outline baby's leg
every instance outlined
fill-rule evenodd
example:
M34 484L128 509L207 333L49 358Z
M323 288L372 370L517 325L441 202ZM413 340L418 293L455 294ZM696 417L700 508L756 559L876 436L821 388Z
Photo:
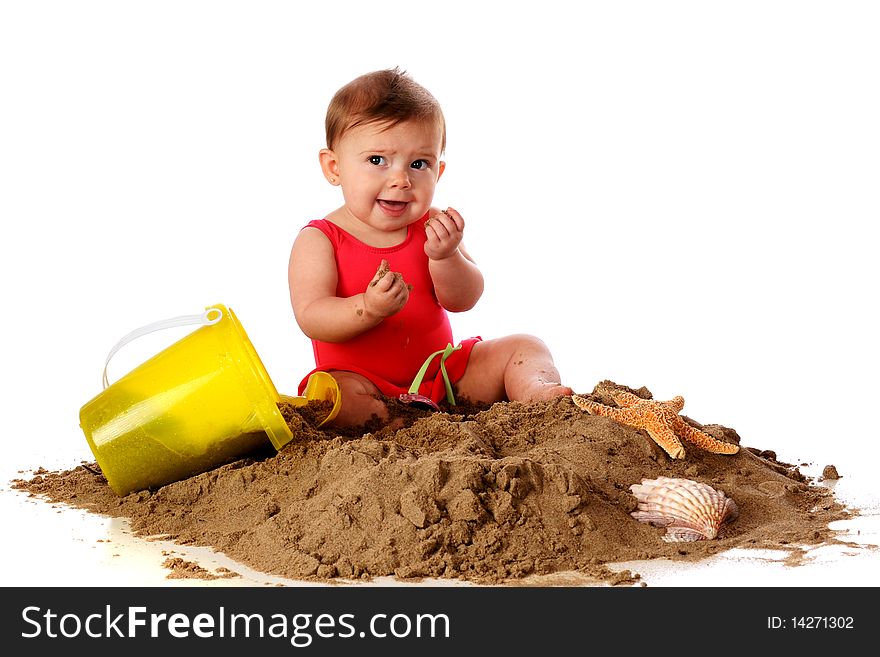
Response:
M382 420L386 421L389 415L387 405L377 396L381 393L378 388L364 376L349 371L331 371L330 373L336 380L339 386L342 402L339 412L332 422L331 426L346 427L363 425L371 419L374 414Z
M457 393L475 402L516 401L535 401L573 394L572 389L561 384L560 377L547 346L539 339L531 335L520 334L476 343L469 357L467 369L462 377L456 384Z

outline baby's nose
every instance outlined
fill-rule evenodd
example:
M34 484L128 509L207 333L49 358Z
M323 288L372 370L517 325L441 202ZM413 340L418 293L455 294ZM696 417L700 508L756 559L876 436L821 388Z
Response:
M405 168L392 168L389 173L388 183L390 187L399 188L408 188L410 185L409 171Z

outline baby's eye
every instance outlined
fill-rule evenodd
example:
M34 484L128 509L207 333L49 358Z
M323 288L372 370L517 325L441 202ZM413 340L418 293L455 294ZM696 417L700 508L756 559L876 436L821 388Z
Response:
M373 155L369 157L369 161L371 164L379 166L385 163L385 157L377 155Z
M430 167L430 163L426 160L420 159L411 163L410 167L415 169L420 170L426 169Z

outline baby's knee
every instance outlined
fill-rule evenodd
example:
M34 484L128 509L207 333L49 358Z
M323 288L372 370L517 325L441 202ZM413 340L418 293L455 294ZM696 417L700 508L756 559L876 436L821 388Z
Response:
M549 352L547 345L539 338L530 334L514 334L506 338L515 350L536 352Z
M334 377L341 392L349 396L360 395L377 395L380 391L369 379L357 373L346 371L330 371L329 373Z
M385 421L388 417L388 408L380 397L380 391L371 381L360 375L350 372L333 371L332 374L338 383L341 400L339 413L332 423L335 426L340 427L361 426L375 418Z

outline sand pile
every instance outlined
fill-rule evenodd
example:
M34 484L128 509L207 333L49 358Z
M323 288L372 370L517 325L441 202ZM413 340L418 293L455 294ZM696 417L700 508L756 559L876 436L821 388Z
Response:
M131 520L132 530L141 535L167 535L179 543L210 546L257 570L289 578L450 577L485 583L515 581L525 575L577 570L618 583L638 577L629 573L616 574L603 565L609 562L657 558L694 560L735 547L790 549L795 557L802 546L834 540L827 523L850 515L825 488L811 485L794 466L778 462L772 452L744 446L736 455L714 455L686 442L686 459L673 461L643 432L579 410L568 397L536 404L500 403L474 414L408 412L406 428L347 436L315 430L304 417L288 412L290 425L299 430L299 438L277 454L256 455L164 487L117 498L100 475L83 467L56 473L44 472L16 486L56 501ZM628 486L660 475L698 480L726 492L739 506L740 516L711 541L667 543L660 538L664 531L635 521L630 514L637 506ZM590 398L613 406L609 392L621 388L650 399L650 391L601 382ZM691 422L718 439L740 443L733 429Z

